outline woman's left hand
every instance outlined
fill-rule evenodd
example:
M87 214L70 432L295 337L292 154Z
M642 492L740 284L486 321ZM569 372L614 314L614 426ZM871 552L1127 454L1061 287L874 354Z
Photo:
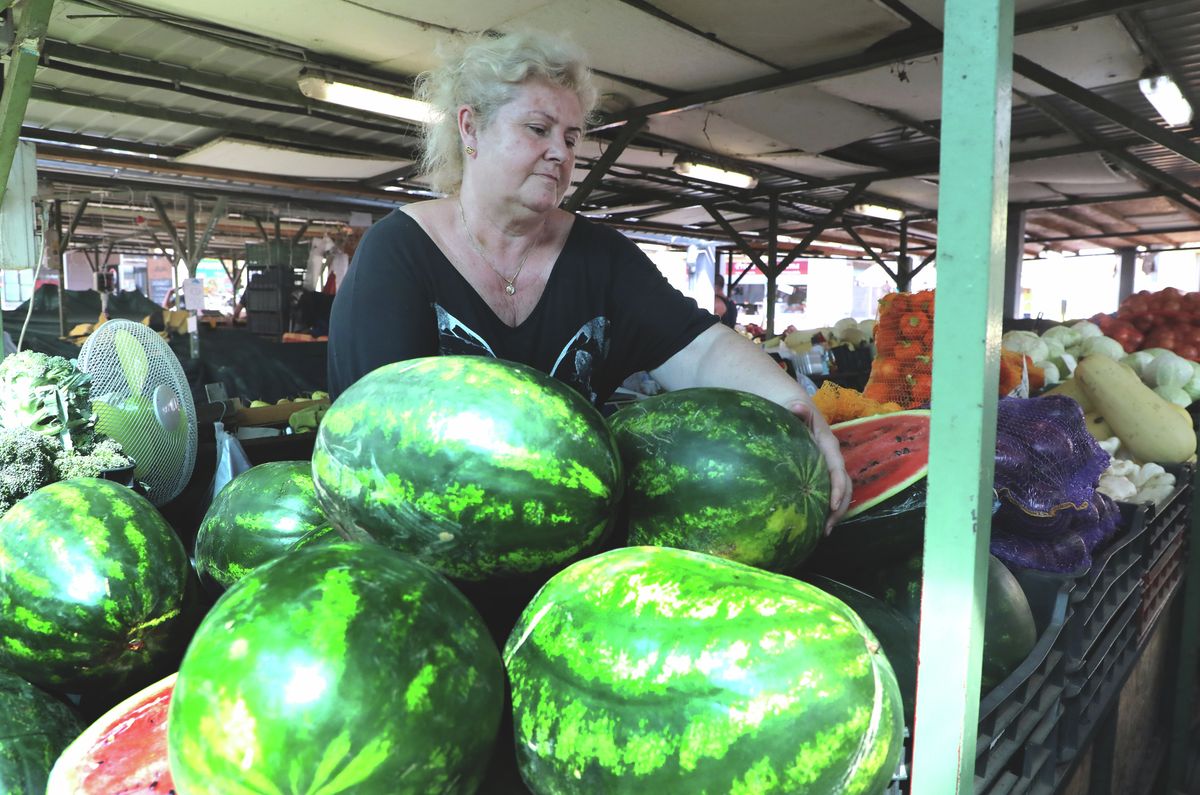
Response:
M824 529L825 535L829 535L835 525L845 513L850 503L852 492L852 484L844 463L840 450L840 444L822 415L810 402L797 400L787 405L788 409L801 418L810 429L825 459L830 474L830 509Z

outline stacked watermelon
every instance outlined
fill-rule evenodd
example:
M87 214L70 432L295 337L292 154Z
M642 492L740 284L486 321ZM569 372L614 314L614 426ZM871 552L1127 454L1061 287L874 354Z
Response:
M843 602L804 582L701 553L662 547L633 547L611 551L577 563L556 575L527 607L506 646L518 756L524 781L536 793L746 792L877 795L891 779L901 749L903 729L901 698L893 672L874 635Z
M801 563L815 548L828 515L830 492L829 470L806 424L782 406L744 391L710 388L695 388L672 392L636 402L609 418L627 475L629 511L629 543L677 547L712 554L769 570L786 571Z
M350 539L370 538L423 561L450 577L470 581L550 570L594 549L609 529L622 486L619 456L603 418L581 395L563 383L525 365L474 356L444 356L398 362L374 370L343 393L324 416L314 448L313 472L318 498L331 522Z
M297 547L338 538L318 504L311 472L311 463L307 461L280 461L260 464L241 473L226 485L215 498L204 516L196 538L195 558L197 571L205 585L217 593L226 589L254 568L276 558Z
M188 630L185 599L189 574L188 560L182 543L151 503L130 489L106 480L84 478L50 484L22 500L0 518L0 666L45 688L76 693L100 689L115 693L137 688L154 679L157 666L173 666Z
M82 728L78 719L67 706L14 675L0 670L0 793L45 793L47 775L60 752L72 741Z
M376 545L334 544L303 548L253 570L227 591L205 618L188 648L177 678L168 713L169 767L181 793L290 792L379 795L474 792L483 774L496 735L504 694L500 656L475 610L447 580L419 562Z

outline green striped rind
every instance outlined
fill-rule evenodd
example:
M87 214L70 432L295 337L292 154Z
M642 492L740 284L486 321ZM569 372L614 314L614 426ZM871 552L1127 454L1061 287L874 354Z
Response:
M630 543L678 547L712 554L773 571L786 571L802 562L815 549L828 514L830 483L827 466L807 427L788 410L763 398L745 392L712 388L697 388L671 392L634 403L609 418L625 467L628 494Z
M505 660L511 685L517 753L524 781L536 793L627 793L877 795L892 777L902 745L901 699L894 675L873 634L844 603L806 583L704 554L670 548L634 547L611 551L574 564L550 580L527 607L505 646Z
M447 575L464 580L482 580L491 576L533 572L563 564L596 544L606 532L622 487L619 456L605 421L585 399L563 383L523 365L475 356L443 356L398 362L373 371L342 394L323 417L313 454L313 473L322 506L333 523L350 538L369 537L430 564Z
M0 670L0 793L16 795L45 792L48 774L59 755L84 728L82 724L68 707L14 675Z
M0 666L40 686L76 692L103 686L115 691L153 674L154 664L177 652L187 627L183 611L189 563L181 541L150 502L128 488L109 481L86 478L49 484L15 505L0 520Z
M216 496L205 515L196 537L195 558L197 570L206 586L219 591L227 588L257 566L279 557L303 541L305 545L314 539L336 537L317 500L309 461L279 461L257 465L235 477Z
M201 623L183 660L168 713L169 763L180 795L225 795L391 795L474 792L483 774L498 727L503 698L503 675L497 651L475 609L441 575L413 560L375 545L335 544L296 551L254 570L225 593Z

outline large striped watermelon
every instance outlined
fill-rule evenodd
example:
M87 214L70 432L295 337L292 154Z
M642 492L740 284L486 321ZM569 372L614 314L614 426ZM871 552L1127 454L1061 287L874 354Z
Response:
M552 578L526 609L506 645L518 758L525 783L538 794L742 793L804 795L879 795L892 776L901 750L903 729L901 698L894 675L874 636L846 604L806 583L701 553L661 547L633 547L614 550L576 563Z
M450 583L426 565L376 545L342 544L308 547L257 568L227 591L204 619L191 642L178 675L168 714L169 762L176 786L182 795L257 795L290 793L380 795L475 792L497 733L504 695L503 674L498 652L476 612Z
M1028 599L1019 582L999 558L989 554L988 577L982 657L981 690L985 694L1001 682L1027 658L1037 641L1036 625ZM874 570L864 576L864 589L870 591L918 624L920 619L923 556L919 553L890 566Z
M11 673L0 671L0 792L9 795L41 794L45 792L47 776L60 753L84 728L68 707Z
M83 478L53 483L25 498L0 518L0 665L41 686L74 692L100 686L114 692L152 678L153 667L177 652L187 630L184 611L189 564L182 542L151 503L130 489L106 480Z
M195 558L197 571L206 587L218 592L227 588L254 568L287 552L299 543L308 543L321 537L338 538L317 501L309 461L280 461L260 464L238 475L219 492L206 512L196 537Z
M829 510L830 483L827 465L808 428L793 414L775 403L746 392L713 388L694 388L672 392L636 402L609 418L626 470L629 510L629 543L670 546L708 553L775 571L785 571L801 563L818 542Z
M350 537L367 536L428 563L450 577L480 581L491 576L533 572L561 565L597 544L609 526L621 489L619 456L603 418L581 395L560 381L523 365L477 356L443 356L403 361L379 368L355 383L335 401L322 420L313 454L313 473L319 499L333 523Z
M44 795L173 795L176 791L168 766L167 749L167 715L176 675L172 674L121 702L87 727L60 755L52 768Z

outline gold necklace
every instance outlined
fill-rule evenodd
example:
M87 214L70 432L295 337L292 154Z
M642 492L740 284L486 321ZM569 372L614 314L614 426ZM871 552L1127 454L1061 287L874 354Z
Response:
M504 276L489 260L483 248L468 227L464 208L459 197L458 204L464 230L471 244L481 259L505 284L504 292L511 297L516 293L515 283L532 251L537 243L537 235L533 240L522 257L516 271L511 279Z

